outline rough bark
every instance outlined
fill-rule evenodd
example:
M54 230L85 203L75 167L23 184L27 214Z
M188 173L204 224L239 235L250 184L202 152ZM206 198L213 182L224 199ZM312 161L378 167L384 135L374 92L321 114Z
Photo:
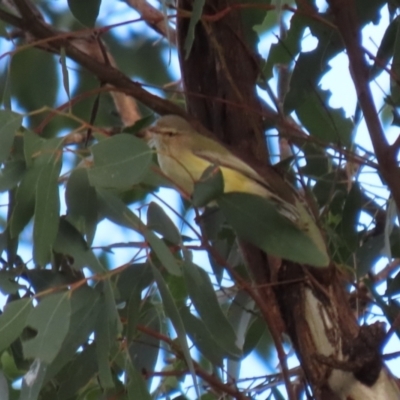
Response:
M246 243L241 243L243 254L257 286L264 288L258 290L269 310L264 316L274 338L279 351L282 330L289 334L300 361L306 377L316 399L398 399L397 387L382 363L381 348L384 332L382 325L359 327L349 303L341 276L333 265L324 271L277 260L264 254ZM184 16L178 19L178 45L184 87L187 103L187 110L220 139L235 149L245 160L249 162L268 178L270 170L262 127L263 118L260 112L262 107L255 91L258 69L257 58L245 45L240 19L239 10L229 12L223 19L208 23L205 18L197 24L194 42L189 57L185 54L184 45L190 20ZM202 13L212 15L236 3L228 0L207 1ZM181 0L178 8L190 11L192 2L187 0ZM292 391L288 388L290 398L294 398ZM275 284L276 290L271 289L271 283Z

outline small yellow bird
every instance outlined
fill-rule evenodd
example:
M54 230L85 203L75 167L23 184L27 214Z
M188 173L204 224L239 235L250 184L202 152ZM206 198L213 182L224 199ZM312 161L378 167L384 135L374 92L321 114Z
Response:
M268 184L256 171L233 154L221 144L200 134L184 119L175 115L168 115L160 118L154 126L149 129L150 137L149 145L156 148L158 161L162 171L188 195L193 193L195 182L199 181L205 170L212 165L220 167L224 181L224 192L241 192L254 194L274 201L282 213L292 220L297 220L299 216L294 206L283 200L272 191Z
M225 147L216 141L198 133L185 119L176 115L167 115L160 118L155 125L149 128L147 132L150 137L149 145L156 149L159 166L165 175L173 181L189 197L193 192L195 182L199 181L205 170L211 166L219 167L223 176L225 193L234 192L239 192L257 195L272 201L276 205L278 212L287 218L308 235L320 250L326 254L326 247L320 231L316 224L314 219L304 202L293 188L288 183L282 182L272 185L257 173L254 169L237 157ZM286 192L290 194L284 199L272 188L284 185ZM273 177L282 181L281 177Z

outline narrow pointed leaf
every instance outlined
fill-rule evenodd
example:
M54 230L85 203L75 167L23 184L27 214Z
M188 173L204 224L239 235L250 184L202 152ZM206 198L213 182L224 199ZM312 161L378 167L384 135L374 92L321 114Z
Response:
M83 286L71 293L71 315L69 327L60 351L50 365L46 375L46 382L58 373L62 367L74 357L78 348L87 341L88 337L94 330L96 321L99 314L102 310L100 302L100 294L94 289L87 286Z
M50 260L52 246L56 238L59 222L59 214L60 204L58 184L58 179L62 165L62 150L63 140L59 138L55 138L45 142L41 148L38 156L33 165L40 167L40 173L37 181L35 195L35 208L33 237L34 249L33 251L34 261L39 265L45 266Z
M189 26L187 33L187 34L184 45L185 53L185 59L188 59L193 44L195 32L195 28L197 24L201 17L203 9L205 2L205 0L195 0L193 3L192 14L190 19Z
M229 356L237 359L241 357L241 351L236 344L237 339L234 331L226 316L222 311L220 306L210 279L207 273L201 268L187 260L184 264L182 270L189 296L206 327L215 341Z
M26 172L16 191L16 203L12 215L10 225L10 233L12 238L17 237L29 222L34 215L36 186L40 173L40 168L33 168L26 171Z
M86 0L83 2L80 0L68 0L68 5L72 13L76 19L84 25L91 28L94 27L99 11L101 3L101 0Z
M147 389L146 384L142 376L132 363L129 356L128 357L127 365L128 383L127 387L128 397L129 400L152 400L152 397Z
M171 252L163 241L156 236L153 232L149 230L137 216L116 196L108 191L99 189L97 192L99 200L101 203L101 209L104 216L119 225L127 227L136 231L143 235L158 258L165 268L171 273L175 275L181 275L180 268L177 263Z
M241 193L226 193L217 201L228 221L235 230L240 238L253 244L266 252L281 258L318 267L328 267L329 259L326 253L322 251L308 235L306 230L301 230L285 217L280 214L272 203L262 197Z
M103 140L92 147L92 152L94 160L93 167L89 169L89 180L92 186L103 188L126 188L138 183L142 180L149 167L152 157L152 152L145 142L131 135L125 134L120 134Z
M152 264L152 269L163 303L164 308L166 313L171 320L173 326L177 334L180 345L187 364L196 388L197 395L199 395L198 389L197 380L191 356L186 337L186 333L183 322L181 318L177 307L161 274L156 267Z
M0 315L0 353L10 345L13 341L17 339L22 332L26 324L27 319L29 315L32 310L32 303L31 299L19 299L21 300L16 300L6 305L3 314Z
M180 244L181 238L178 229L165 212L157 203L151 202L149 205L147 213L147 227L152 230L154 230L158 233L162 235L165 239L174 244Z
M334 109L328 106L330 92L319 89L313 89L306 97L296 109L296 113L302 123L307 129L311 135L327 143L335 143L339 145L350 146L352 140L352 136L354 125L350 118L346 118L344 109Z
M192 202L194 206L199 207L204 207L219 196L224 192L224 182L222 173L220 169L213 165L206 169L202 175L200 180L195 183L192 198Z
M211 334L204 322L190 313L190 311L187 307L183 307L180 311L181 316L185 326L186 332L196 347L209 361L218 366L223 366L223 360L227 355L225 351L219 346Z
M28 372L24 376L22 380L22 387L20 396L18 400L35 400L39 398L40 391L42 387L45 375L48 367L46 363L38 358L33 361Z
M69 293L65 292L49 295L39 301L39 303L31 312L26 323L32 328L37 330L37 334L34 338L23 342L24 357L38 359L48 364L52 362L59 352L68 331L71 313Z
M13 112L9 110L0 110L0 164L5 161L10 153L14 138L17 131L20 127L22 123L22 115Z
M97 221L97 201L95 189L90 185L88 175L88 170L84 168L76 168L71 174L68 180L65 195L66 202L68 210L68 218L77 228L81 232L86 236L88 244L91 245L95 234Z
M84 239L79 231L65 219L61 218L59 222L59 228L53 248L54 251L58 253L70 256L72 259L72 267L78 270L88 267L94 274L105 272L106 270L95 255Z

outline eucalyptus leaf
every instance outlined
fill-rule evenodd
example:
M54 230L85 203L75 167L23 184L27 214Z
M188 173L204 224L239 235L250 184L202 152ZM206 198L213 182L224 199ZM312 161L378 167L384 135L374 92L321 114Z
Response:
M181 242L181 238L178 229L166 213L163 208L156 203L152 202L149 205L147 213L147 227L152 230L154 230L158 233L162 235L165 239L174 244L179 245Z
M222 311L217 299L215 292L208 274L201 268L197 266L187 259L183 266L183 275L185 279L188 293L196 309L215 342L231 357L236 359L240 358L242 354L236 343L237 338L232 326L229 322L226 316Z
M68 210L68 218L77 228L81 232L86 236L89 246L93 241L96 229L97 219L97 199L95 189L90 185L88 175L88 170L84 168L75 168L72 172L68 180L65 194L65 198Z
M59 352L50 365L46 375L45 382L54 377L61 369L64 365L76 356L78 348L88 340L89 336L94 330L96 321L98 316L102 311L100 299L100 294L95 290L87 286L82 286L70 293L71 315L68 330L61 348ZM93 360L94 365L97 367L97 363Z
M221 170L217 167L211 164L203 173L200 179L195 183L192 198L192 202L194 206L199 207L203 207L210 203L213 199L214 200L224 192L224 183L223 176Z
M89 180L91 185L100 188L126 188L138 183L142 180L149 167L152 157L152 152L143 140L127 134L119 134L103 140L95 145L91 148L94 160L93 167L89 169Z
M191 314L190 310L186 306L180 309L181 317L188 335L198 350L210 361L217 366L223 366L223 361L227 354L218 344L211 334L206 325L203 321Z
M32 299L20 299L11 302L7 304L3 312L0 316L0 352L7 348L13 341L17 339L22 332L26 324L27 319L29 315L32 310Z
M0 164L4 162L7 158L9 156L14 139L15 134L20 127L22 123L22 115L16 113L9 110L0 110Z
M101 0L86 0L83 2L79 0L68 0L68 5L72 13L76 19L84 25L88 27L94 27L99 11L101 3Z
M306 231L301 230L285 217L279 213L275 205L263 197L242 193L226 193L218 199L218 203L227 219L237 233L240 238L249 242L268 253L286 259L297 262L319 267L326 267L329 261L326 254L322 252L308 235Z
M192 47L195 36L195 30L196 26L200 19L203 11L204 3L205 5L205 0L194 0L193 5L192 12L189 23L187 34L184 45L185 53L185 59L189 59L191 49Z
M58 232L53 246L53 250L58 253L71 257L71 266L78 270L88 267L93 273L101 273L107 271L105 269L88 245L78 230L64 218L61 218L59 222Z
M110 192L100 189L97 191L101 209L105 217L106 217L115 223L136 231L142 234L164 267L171 273L176 275L180 275L180 268L177 263L171 252L163 241L156 236L151 230L147 229L146 225L116 196Z
M164 308L166 313L170 318L175 330L177 334L179 343L182 349L183 354L194 382L195 387L197 395L199 396L199 388L198 388L196 375L193 363L187 341L185 328L177 307L162 276L155 266L152 265L152 269L154 276L156 282L162 299Z
M68 292L63 292L49 295L40 300L39 304L31 311L27 320L27 325L36 330L38 334L32 339L27 340L23 342L23 347L25 358L34 358L48 364L52 362L60 351L63 342L68 332L71 314L70 300Z

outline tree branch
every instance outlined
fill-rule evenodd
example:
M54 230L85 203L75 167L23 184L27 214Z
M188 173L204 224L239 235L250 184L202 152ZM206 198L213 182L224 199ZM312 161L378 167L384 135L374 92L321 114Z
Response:
M365 53L361 45L361 31L357 18L354 0L327 0L330 6L335 19L336 24L341 35L348 55L350 67L349 68L357 94L359 103L364 115L366 123L383 178L385 179L392 193L398 209L400 209L400 186L398 183L400 180L400 171L397 164L396 153L389 144L382 127L372 96L369 84L369 69L365 57Z
M149 26L153 29L158 33L165 37L172 45L176 45L176 31L169 26L167 16L158 10L146 1L144 0L126 0L126 3L138 12L146 23Z
M37 39L47 39L52 51L59 52L64 47L66 55L90 71L102 82L110 84L114 86L124 93L133 97L151 109L160 114L176 114L189 119L189 117L182 108L169 101L163 99L150 93L142 88L141 85L133 81L117 69L109 65L102 63L80 50L73 42L71 38L72 34L69 38L63 33L55 30L47 24L43 22L32 13L32 6L27 0L13 0L21 15L21 18L14 17L10 14L0 10L0 19L30 33Z

